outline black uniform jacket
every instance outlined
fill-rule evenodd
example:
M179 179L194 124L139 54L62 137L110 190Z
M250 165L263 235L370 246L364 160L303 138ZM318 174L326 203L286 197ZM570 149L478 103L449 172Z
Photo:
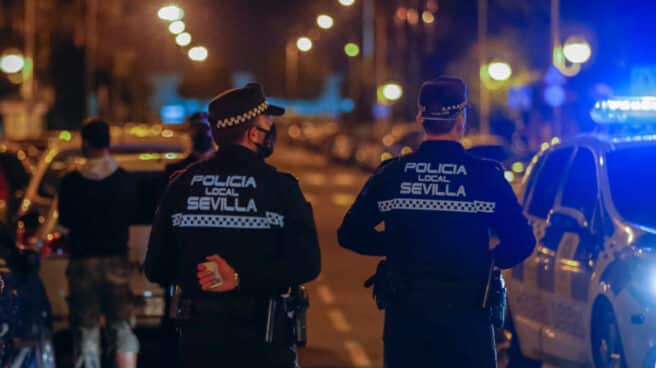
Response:
M458 285L470 282L478 292L486 283L491 262L490 241L491 234L498 236L500 243L494 250L496 264L503 268L509 268L530 256L535 244L533 233L509 184L505 179L501 164L475 157L467 153L459 143L447 141L425 141L415 153L384 162L368 181L355 202L346 215L338 232L339 243L344 247L365 255L386 256L391 267L412 280L431 280ZM374 229L380 222L384 222L384 232Z
M240 289L234 292L241 295L272 296L291 286L308 282L320 273L320 253L311 206L305 199L295 178L291 175L279 172L244 146L223 146L214 158L191 165L172 180L155 216L145 262L145 273L149 280L162 284L180 284L187 295L194 297L213 297L221 294L202 292L197 281L197 264L204 262L207 255L219 254L240 274Z

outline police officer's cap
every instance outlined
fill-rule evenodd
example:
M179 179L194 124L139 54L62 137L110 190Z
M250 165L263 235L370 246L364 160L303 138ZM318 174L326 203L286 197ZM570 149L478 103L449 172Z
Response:
M452 120L467 107L467 87L463 80L459 78L446 76L441 76L425 82L421 85L418 101L418 108L424 120L432 120L437 121L448 120Z
M212 100L209 105L209 122L217 128L227 128L237 126L250 120L260 115L280 116L285 112L284 108L272 105L267 102L263 89L259 84L251 83L242 88L233 89L223 92Z

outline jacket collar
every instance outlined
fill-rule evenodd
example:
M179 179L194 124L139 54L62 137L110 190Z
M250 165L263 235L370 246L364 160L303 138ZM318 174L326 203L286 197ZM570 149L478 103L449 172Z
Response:
M463 145L459 142L455 141L441 140L427 140L422 143L419 148L417 152L435 153L439 152L450 153L463 153L464 149Z
M257 153L242 145L238 144L232 144L228 145L224 145L218 149L219 156L226 155L232 157L236 157L250 159L260 159L257 154Z

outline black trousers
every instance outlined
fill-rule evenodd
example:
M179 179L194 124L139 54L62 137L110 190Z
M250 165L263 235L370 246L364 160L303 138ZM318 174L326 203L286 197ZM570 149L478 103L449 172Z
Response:
M436 368L496 368L496 356L494 331L485 312L476 310L421 308L406 306L392 305L387 308L385 318L384 343L384 352L385 368L425 367Z
M296 352L295 347L288 343L268 344L264 343L264 327L247 323L229 324L212 321L186 321L180 326L178 367L227 368L297 368Z

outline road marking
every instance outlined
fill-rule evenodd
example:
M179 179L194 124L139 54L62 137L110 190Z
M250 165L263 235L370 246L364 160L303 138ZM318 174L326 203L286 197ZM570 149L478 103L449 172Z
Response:
M352 174L338 173L334 178L334 183L338 186L350 186L354 185L355 181L355 176Z
M332 200L334 204L347 207L351 205L354 201L355 200L355 196L351 194L339 193L332 195Z
M324 285L319 285L317 288L317 292L322 301L326 304L327 304L331 305L335 303L335 297L334 295L328 286Z
M349 332L353 329L343 313L340 309L333 309L328 312L328 316L337 332L345 333Z
M352 362L355 367L371 367L372 363L369 357L360 343L350 340L344 341L344 343L347 350L350 356Z

